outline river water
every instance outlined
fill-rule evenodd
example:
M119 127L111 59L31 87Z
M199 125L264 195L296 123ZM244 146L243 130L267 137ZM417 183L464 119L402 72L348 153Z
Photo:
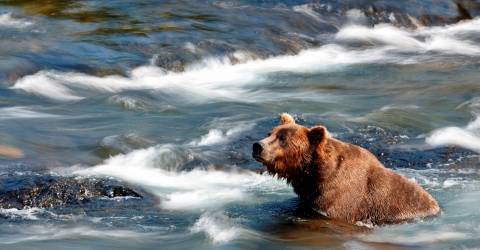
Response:
M5 193L45 177L116 181L140 193L142 197L97 197L85 202L55 206L3 207L0 211L0 244L2 249L274 249L474 249L480 247L480 72L480 18L475 17L480 7L470 0L465 7L449 1L311 1L98 1L20 1L0 0L0 143L21 149L25 155L22 159L0 158L0 192ZM262 167L251 158L251 145L276 125L281 112L289 112L304 126L324 124L335 137L368 148L387 166L417 182L435 196L442 208L442 214L436 218L405 224L371 228L347 225L299 212L297 197L284 181L262 173Z

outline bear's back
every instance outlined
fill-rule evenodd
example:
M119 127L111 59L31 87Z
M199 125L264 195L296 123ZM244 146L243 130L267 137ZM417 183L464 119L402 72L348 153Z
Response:
M331 218L340 219L354 223L357 221L370 222L375 224L394 223L437 214L440 210L435 199L417 184L385 167L377 158L366 149L331 138L321 151L325 154L319 159L318 166L319 176L317 182L319 194L315 205Z

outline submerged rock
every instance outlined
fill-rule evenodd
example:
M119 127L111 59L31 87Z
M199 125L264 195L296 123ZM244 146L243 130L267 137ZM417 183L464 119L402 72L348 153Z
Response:
M99 156L103 158L107 158L119 154L124 154L132 151L136 149L145 148L154 145L154 142L137 134L133 133L128 133L130 134L114 135L108 136L104 138L100 141L95 153Z
M480 165L480 159L474 152L454 146L435 148L404 148L398 146L409 142L416 135L407 135L398 131L385 129L374 126L367 127L358 129L356 132L342 134L341 139L363 147L367 149L375 155L386 166L390 168L401 168L424 169L434 166L440 167L447 166L450 168L462 168L469 165Z
M143 196L132 189L112 180L106 180L90 179L71 177L45 176L25 176L10 176L1 180L0 203L0 208L14 208L21 209L29 207L50 208L55 208L69 206L85 206L94 199L103 198L129 197L142 198Z
M324 16L335 15L348 17L346 21L357 22L348 14L353 10L357 10L360 14L365 16L366 22L371 25L382 23L390 23L398 26L407 27L442 25L455 23L461 20L471 19L479 15L480 4L475 1L467 0L425 0L421 1L417 0L398 1L380 0L382 1L360 0L349 0L345 1L331 0L316 0L311 3L309 7L317 13ZM339 18L337 19L345 22L345 19Z

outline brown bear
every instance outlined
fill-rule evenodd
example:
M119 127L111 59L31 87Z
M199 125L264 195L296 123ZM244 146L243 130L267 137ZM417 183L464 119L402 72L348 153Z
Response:
M358 146L343 142L330 136L325 126L316 126L309 129L295 123L294 119L289 114L282 114L279 126L273 129L267 138L253 144L252 156L258 161L265 165L269 173L285 179L291 185L303 204L307 204L313 209L330 218L344 221L355 224L361 222L368 224L378 225L408 221L418 218L433 216L440 212L439 205L433 197L417 184L383 166L377 158L367 150Z

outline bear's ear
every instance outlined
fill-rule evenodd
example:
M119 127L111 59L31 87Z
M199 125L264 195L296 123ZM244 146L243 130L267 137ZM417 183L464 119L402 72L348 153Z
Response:
M291 124L295 124L295 121L293 117L287 113L282 113L280 116L280 125Z
M310 129L308 133L308 137L311 145L321 145L325 144L329 136L329 134L325 126L315 126Z

